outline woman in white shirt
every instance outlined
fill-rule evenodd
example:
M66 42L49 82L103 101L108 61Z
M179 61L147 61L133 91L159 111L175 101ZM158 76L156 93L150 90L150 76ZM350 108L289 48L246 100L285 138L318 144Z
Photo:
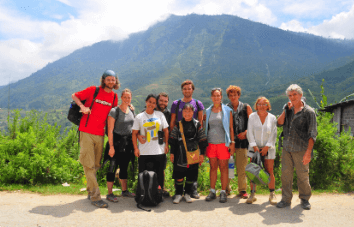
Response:
M271 180L268 186L270 191L269 201L273 205L277 204L274 191L275 185L275 180L273 171L275 155L275 145L277 133L276 118L274 115L268 112L272 109L269 100L264 97L259 97L256 101L254 108L257 112L252 113L249 117L248 123L247 138L249 142L249 151L258 152L265 157L264 165L266 170L270 175ZM251 196L247 199L246 203L250 204L256 201L255 192L255 187L257 186L251 183ZM252 190L254 186L254 191Z

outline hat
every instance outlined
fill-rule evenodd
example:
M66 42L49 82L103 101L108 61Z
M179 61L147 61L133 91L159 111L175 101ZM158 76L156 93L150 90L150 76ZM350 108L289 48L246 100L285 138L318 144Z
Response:
M107 70L103 73L102 78L103 79L104 79L109 76L113 76L116 77L116 75L114 71L110 70Z

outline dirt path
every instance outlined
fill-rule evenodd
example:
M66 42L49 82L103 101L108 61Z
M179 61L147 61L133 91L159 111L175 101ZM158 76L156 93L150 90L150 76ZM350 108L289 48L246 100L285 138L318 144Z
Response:
M354 194L330 195L326 194L316 195L311 198L312 210L306 211L300 207L298 196L294 196L291 207L279 209L269 204L267 196L259 195L256 203L251 205L245 204L245 200L241 200L233 196L229 197L227 203L222 204L217 201L205 202L204 197L188 205L184 200L178 205L172 203L171 199L167 199L150 213L137 208L133 198L120 198L117 204L109 203L109 209L101 209L93 207L85 196L61 195L44 196L36 194L17 192L0 192L0 226L67 226L173 226L248 226L292 226L296 225L311 226L353 226L354 220Z

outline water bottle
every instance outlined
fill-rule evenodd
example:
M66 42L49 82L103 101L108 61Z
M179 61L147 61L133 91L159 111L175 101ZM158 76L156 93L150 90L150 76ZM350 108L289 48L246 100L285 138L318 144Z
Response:
M230 179L234 179L235 177L235 173L234 171L235 165L233 156L231 156L228 163L229 169L229 177Z

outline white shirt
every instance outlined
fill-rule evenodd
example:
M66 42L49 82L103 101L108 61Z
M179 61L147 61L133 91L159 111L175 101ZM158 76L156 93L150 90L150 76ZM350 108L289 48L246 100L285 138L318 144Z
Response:
M132 125L132 130L140 130L140 134L144 136L146 141L144 144L137 144L141 155L155 155L164 154L164 149L165 143L161 144L163 145L158 144L158 131L161 131L169 126L167 122L163 113L159 111L154 111L153 114L148 114L144 111L135 117L133 127Z
M249 150L254 151L253 147L256 146L260 148L267 146L269 147L269 152L275 152L275 145L277 134L277 125L276 127L277 120L275 116L270 113L268 113L263 125L256 111L249 116L247 132L247 137L249 144Z

